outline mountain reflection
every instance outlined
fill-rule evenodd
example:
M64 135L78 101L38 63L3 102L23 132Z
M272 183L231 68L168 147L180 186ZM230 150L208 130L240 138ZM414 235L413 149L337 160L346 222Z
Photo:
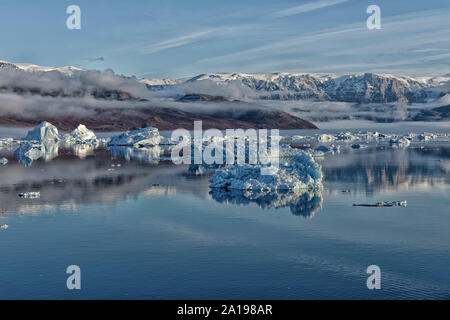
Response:
M298 193L286 190L287 191L266 192L258 191L228 190L221 188L212 188L210 194L214 200L220 203L229 203L243 205L248 205L255 202L262 209L271 208L282 208L289 207L292 214L305 217L306 218L312 218L317 211L322 207L323 198L321 192L310 192Z
M202 175L214 171L214 166L175 166L169 161L160 161L160 155L166 152L158 148L98 148L93 150L82 146L78 148L54 148L44 145L28 145L24 144L16 149L0 149L0 156L9 159L8 163L0 168L0 213L35 213L62 207L69 208L84 205L114 205L120 200L136 199L141 196L187 193L203 198L212 197L216 202L246 205L255 204L262 208L289 208L292 214L310 218L321 208L323 196L332 192L341 193L343 187L360 192L376 192L426 186L432 188L450 184L450 146L435 146L424 148L394 149L390 148L380 149L370 148L362 150L345 150L339 154L327 154L321 162L325 189L323 193L309 193L297 194L289 192L263 193L259 192L228 191L221 189L210 190L208 179ZM41 192L41 198L31 200L18 198L17 193L35 191ZM196 177L185 174L187 170Z
M448 174L450 167L450 148L441 146L439 148L435 146L431 148L385 149L357 151L326 157L322 169L324 176L324 180L328 183L341 183L354 184L355 188L361 189L361 185L365 191L370 193L382 191L412 188L416 186L429 186L446 185L450 184L450 175Z

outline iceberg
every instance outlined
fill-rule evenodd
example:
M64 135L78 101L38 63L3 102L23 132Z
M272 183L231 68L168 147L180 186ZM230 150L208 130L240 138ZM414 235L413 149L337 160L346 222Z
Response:
M66 144L83 144L98 145L98 141L96 136L93 131L87 129L85 125L80 124L76 129L69 134L67 134L63 136L62 142Z
M8 162L8 160L7 159L2 157L1 159L0 157L0 166L3 166L7 164Z
M261 170L262 166L238 165L216 171L210 180L210 188L219 188L245 190L276 191L279 190L291 190L295 191L306 190L322 190L322 174L320 165L316 163L313 157L305 152L301 152L300 154L294 155L287 165L280 164L278 172L273 175L261 175Z
M25 166L28 167L32 164L32 162L41 158L44 158L45 161L50 161L58 156L59 147L57 143L37 143L27 142L20 145L18 149L15 150L14 155L17 160Z
M157 128L149 127L133 131L129 131L112 137L111 138L107 146L137 146L135 147L144 146L158 146L162 139Z
M27 136L22 140L35 141L43 143L57 143L59 140L59 135L58 130L55 126L48 122L44 121L39 125L28 132Z
M8 229L9 226L6 224L2 225L0 225L0 229L4 230Z

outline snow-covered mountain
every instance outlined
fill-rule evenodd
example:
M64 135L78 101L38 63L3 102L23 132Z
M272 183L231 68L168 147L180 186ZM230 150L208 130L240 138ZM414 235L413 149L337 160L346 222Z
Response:
M203 74L187 79L171 80L165 79L159 82L154 79L150 81L146 79L140 80L153 90L161 90L181 85L187 87L190 83L213 82L218 85L239 84L254 91L257 97L262 99L285 100L293 100L310 99L326 101L335 101L365 103L384 103L399 102L420 103L433 98L438 98L448 92L448 83L450 83L450 77L415 77L368 73L360 74L327 74L293 73L265 73L257 74L235 73L218 73L214 74ZM211 92L196 92L206 94Z
M22 70L32 72L36 72L43 71L41 72L56 71L68 75L72 75L74 71L82 71L83 69L72 66L56 67L41 66L29 63L12 63L0 60L0 69L5 68L19 69Z

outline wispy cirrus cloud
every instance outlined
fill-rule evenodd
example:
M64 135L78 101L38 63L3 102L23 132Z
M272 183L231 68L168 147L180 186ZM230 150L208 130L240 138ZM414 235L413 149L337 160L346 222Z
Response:
M282 17L299 14L314 11L323 8L336 5L347 2L352 0L320 0L322 1L318 1L307 3L302 5L287 9L279 11L274 14L274 17L278 17L276 18Z
M158 42L142 47L139 51L143 54L151 54L174 48L180 47L213 37L222 36L230 33L236 30L236 27L225 27L221 28L213 28L187 34L162 41Z

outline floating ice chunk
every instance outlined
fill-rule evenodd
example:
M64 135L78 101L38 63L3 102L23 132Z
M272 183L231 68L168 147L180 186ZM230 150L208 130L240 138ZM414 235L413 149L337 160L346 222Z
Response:
M217 171L210 180L210 186L213 188L220 188L246 190L274 191L279 190L314 190L322 188L322 174L320 166L316 163L312 156L304 152L302 152L291 159L288 165L280 165L278 172L274 175L261 175L261 166L239 165L234 166Z
M353 206L357 206L374 207L393 207L397 206L406 207L407 205L407 201L405 200L401 201L395 201L379 202L375 204L353 204Z
M12 138L2 138L4 139L0 139L0 149L6 148L10 147L14 142L14 139Z
M112 137L107 146L156 146L160 144L162 138L159 134L158 128L148 127L142 129L126 132Z
M339 133L336 137L337 140L346 141L352 141L357 139L357 137L356 137L349 132L344 132L346 133Z
M36 141L44 143L56 143L59 141L59 137L58 130L55 126L48 122L44 121L39 125L28 132L26 138L25 136L24 140L32 141Z
M417 137L419 141L426 141L424 142L428 141L433 140L437 138L437 135L430 133L423 133L417 136Z
M98 145L99 142L94 132L88 129L87 129L85 125L80 124L76 129L69 134L64 135L62 141L63 143L68 144L83 144Z
M1 157L0 160L0 166L6 165L8 162L9 161L5 158Z
M26 192L24 193L20 193L17 195L21 198L32 199L36 199L40 198L41 195L40 192Z
M335 140L335 137L332 135L326 134L322 134L318 136L317 139L320 142L331 142Z
M8 229L9 226L6 224L2 225L0 225L0 229L4 230Z
M391 139L390 142L391 145L398 145L400 147L408 147L410 144L411 143L410 140L405 137L400 137L402 138L395 139Z

